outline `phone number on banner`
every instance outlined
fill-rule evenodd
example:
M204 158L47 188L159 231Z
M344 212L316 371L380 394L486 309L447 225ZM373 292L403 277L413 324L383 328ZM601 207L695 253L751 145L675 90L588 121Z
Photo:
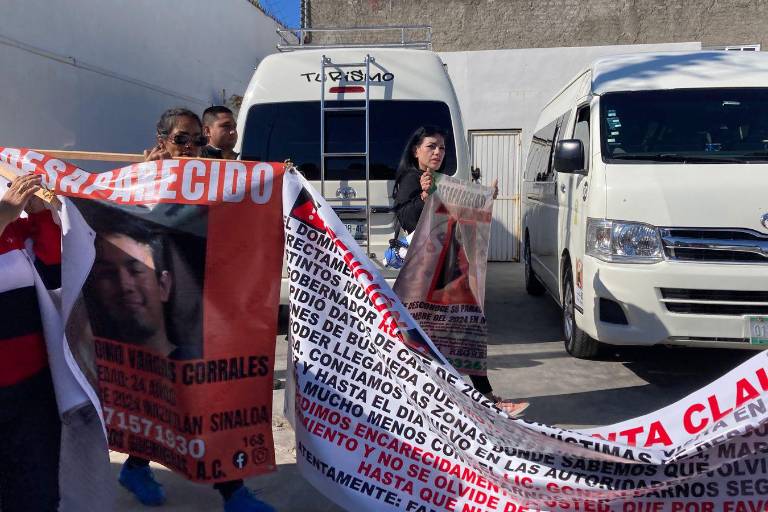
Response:
M176 451L181 455L188 455L195 459L202 459L205 454L205 442L201 439L196 438L190 440L183 436L178 434L171 429L156 423L146 418L116 410L110 407L104 407L105 421L108 426L132 432L134 434L141 435L148 439L153 439L166 447Z
M461 359L457 358L453 359L449 357L448 360L451 365L458 370L462 369L473 370L487 370L485 363L476 359Z

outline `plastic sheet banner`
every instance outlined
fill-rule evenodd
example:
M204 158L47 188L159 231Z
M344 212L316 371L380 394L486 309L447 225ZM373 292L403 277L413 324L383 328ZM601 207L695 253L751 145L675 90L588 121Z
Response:
M0 160L23 171L41 173L45 187L69 198L64 203L63 293L76 296L65 327L72 355L98 392L111 449L153 460L196 482L216 482L241 478L275 469L271 413L273 362L283 238L281 215L282 165L235 161L169 160L136 164L94 175L75 166L33 151L0 147Z
M768 354L760 353L712 384L659 411L615 425L576 432L523 420L510 420L448 365L323 199L297 174L287 173L283 201L291 300L292 380L287 408L295 415L297 462L303 475L333 501L348 510L427 512L613 511L630 512L755 512L767 510L768 500Z
M484 376L487 372L487 324L483 309L485 294L486 266L492 214L493 188L464 182L447 176L440 176L435 191L428 197L413 236L407 257L394 285L395 292L441 353L445 355L451 365L463 374Z

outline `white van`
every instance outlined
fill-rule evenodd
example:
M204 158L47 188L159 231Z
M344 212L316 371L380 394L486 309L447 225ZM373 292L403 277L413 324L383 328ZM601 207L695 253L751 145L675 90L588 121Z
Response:
M667 344L706 347L764 347L768 339L768 54L734 52L694 52L627 55L598 60L577 77L544 108L533 135L523 183L523 241L526 287L530 294L551 293L562 306L566 349L572 356L588 358L596 355L601 343L621 345Z
M239 143L236 149L244 160L275 161L291 160L316 189L322 192L361 245L365 246L369 240L368 252L389 280L394 280L398 271L382 265L382 258L395 232L392 193L396 170L403 150L411 134L421 125L436 125L452 135L446 142L445 173L469 180L468 151L458 101L443 62L429 49L411 49L406 42L402 47L388 48L379 47L306 49L301 46L292 51L270 55L259 64L246 91L238 118ZM280 301L287 304L287 285L284 273Z

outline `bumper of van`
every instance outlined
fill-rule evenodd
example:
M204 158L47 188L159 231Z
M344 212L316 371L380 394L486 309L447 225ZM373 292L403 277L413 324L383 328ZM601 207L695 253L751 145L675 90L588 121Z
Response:
M768 268L760 265L727 265L666 262L649 265L608 263L586 256L583 262L583 314L576 314L576 321L580 328L594 338L604 343L620 345L643 345L666 344L707 347L754 348L766 348L749 344L748 314L755 314L750 311L751 304L740 304L745 300L760 301L750 295L768 292ZM601 299L613 301L620 306L626 318L626 325L608 321L600 316ZM739 292L732 297L705 291L725 291Z

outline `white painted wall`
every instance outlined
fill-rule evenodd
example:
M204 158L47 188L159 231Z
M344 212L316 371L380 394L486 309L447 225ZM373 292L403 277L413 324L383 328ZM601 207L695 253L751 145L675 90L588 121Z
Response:
M444 52L439 54L446 65L458 97L465 130L521 129L523 145L522 161L524 165L534 126L544 105L579 72L595 59L605 56L637 52L701 50L701 43L671 43L667 44L521 49L455 52Z
M154 125L164 109L182 105L199 113L207 106L221 102L222 89L226 89L226 95L243 94L255 66L264 56L275 51L277 23L244 0L4 0L0 4L0 116L0 146L10 146L124 152L138 152L154 143Z

